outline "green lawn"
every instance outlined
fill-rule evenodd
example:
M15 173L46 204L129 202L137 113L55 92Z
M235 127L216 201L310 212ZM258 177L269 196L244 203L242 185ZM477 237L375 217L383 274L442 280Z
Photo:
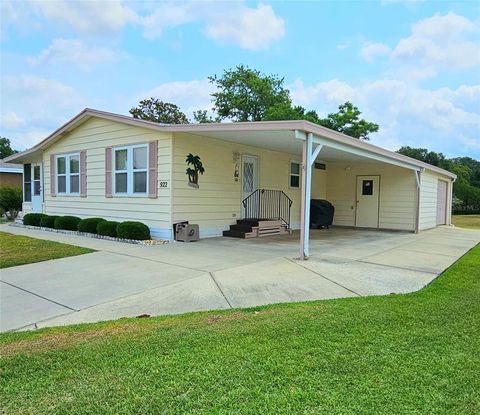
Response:
M463 228L476 229L480 229L480 215L453 215L452 218L452 222L455 226Z
M416 294L353 298L168 317L118 320L114 322L8 334L0 337L1 372L0 399L5 413L66 414L391 414L480 414L480 277L480 246L477 246L429 286Z
M89 249L60 243L21 236L0 232L0 268L4 268L31 263L66 257L88 253L93 251Z

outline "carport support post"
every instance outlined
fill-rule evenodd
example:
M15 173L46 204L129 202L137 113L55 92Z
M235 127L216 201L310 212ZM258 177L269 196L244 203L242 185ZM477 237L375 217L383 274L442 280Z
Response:
M312 165L321 148L321 144L317 147L314 154L312 154L313 142L313 134L308 133L303 143L302 168L301 209L301 239L300 244L301 246L300 259L308 259L309 253L309 237L310 211L311 189L311 185Z

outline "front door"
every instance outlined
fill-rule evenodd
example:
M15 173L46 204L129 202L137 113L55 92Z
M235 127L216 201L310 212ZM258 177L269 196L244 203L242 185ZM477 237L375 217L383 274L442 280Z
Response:
M356 195L356 227L373 228L378 228L379 210L379 176L357 176Z
M31 165L32 173L32 211L36 213L42 213L43 193L43 186L42 167L41 163L36 163Z
M242 201L258 189L259 183L258 162L258 158L254 156L243 155L242 160ZM242 214L244 214L243 205L242 206Z

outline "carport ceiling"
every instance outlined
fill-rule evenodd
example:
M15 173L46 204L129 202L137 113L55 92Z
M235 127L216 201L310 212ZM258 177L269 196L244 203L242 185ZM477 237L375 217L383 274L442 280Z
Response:
M302 151L303 141L295 137L294 131L282 130L280 131L257 131L235 132L223 131L200 134L190 133L189 134L197 136L200 141L204 137L209 137L225 141L239 144L239 146L245 145L292 154L302 157ZM378 161L329 147L326 144L322 149L317 160L323 161L346 162L379 163Z

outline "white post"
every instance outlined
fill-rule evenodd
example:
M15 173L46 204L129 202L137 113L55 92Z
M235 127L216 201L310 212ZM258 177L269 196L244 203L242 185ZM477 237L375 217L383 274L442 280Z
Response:
M307 259L309 255L309 235L310 211L311 189L312 154L313 138L313 134L309 133L306 140L303 143L302 171L301 220L301 248L300 259Z

